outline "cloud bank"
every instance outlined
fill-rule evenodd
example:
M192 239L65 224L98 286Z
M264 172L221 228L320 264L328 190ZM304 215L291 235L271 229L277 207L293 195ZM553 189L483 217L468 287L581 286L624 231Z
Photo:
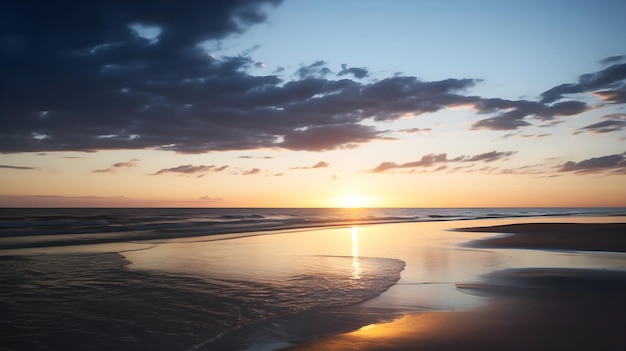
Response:
M609 66L597 72L582 75L576 83L561 84L542 93L538 101L474 96L466 92L482 81L474 78L450 78L434 81L423 81L415 77L397 74L383 79L373 79L368 68L342 64L340 69L331 67L322 59L300 66L290 77L282 67L267 75L251 74L263 65L250 57L255 47L238 56L218 57L206 51L206 47L218 47L220 41L266 20L266 11L281 1L269 0L157 2L150 7L138 2L125 3L100 0L81 2L61 1L36 3L8 0L3 8L5 21L0 29L1 82L0 107L0 152L85 151L128 149L153 149L189 153L270 148L277 149L317 151L356 147L364 143L388 139L386 132L364 122L387 122L456 107L468 107L487 117L473 123L471 130L514 130L532 125L533 121L556 123L557 118L577 115L593 107L575 98L577 94L593 94L607 104L626 103L626 64L622 55L605 58L602 63Z

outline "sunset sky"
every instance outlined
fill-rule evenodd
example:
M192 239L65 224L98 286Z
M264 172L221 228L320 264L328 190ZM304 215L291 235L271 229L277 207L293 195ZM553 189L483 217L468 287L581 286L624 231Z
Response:
M373 207L626 206L626 1L361 1L299 0L273 1L152 1L148 2L72 1L37 2L12 0L0 4L0 207L82 206L101 207L315 207L360 206Z

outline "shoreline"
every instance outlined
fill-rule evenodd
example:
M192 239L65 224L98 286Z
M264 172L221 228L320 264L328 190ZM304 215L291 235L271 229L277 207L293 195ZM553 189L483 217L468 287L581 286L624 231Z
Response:
M520 268L499 270L483 275L476 281L456 284L457 290L473 295L487 297L487 305L455 311L408 313L390 322L369 325L354 331L303 342L280 350L426 350L437 351L457 349L472 350L498 349L517 350L614 350L626 348L626 340L622 335L626 320L626 260L623 270L567 268ZM462 245L471 248L564 250L624 252L626 223L523 223L517 224L454 229L460 232L479 232L508 234L474 241Z
M119 243L134 241L152 241L191 240L204 237L210 240L220 237L224 239L296 231L320 230L356 226L403 223L429 223L485 220L506 221L535 219L542 220L550 218L575 218L582 216L587 218L602 217L623 217L626 213L621 208L613 211L595 213L589 209L581 213L577 207L563 213L558 212L569 208L555 208L555 211L542 214L534 213L497 213L498 208L491 212L466 214L462 211L442 214L419 213L397 214L386 214L376 218L370 218L366 214L373 209L354 209L354 218L344 217L337 219L329 217L323 218L313 217L303 221L257 220L249 214L230 215L236 217L241 216L242 221L224 222L208 218L206 223L192 221L189 226L167 227L173 224L166 221L154 223L154 228L126 227L122 223L118 228L114 221L113 227L106 223L107 218L116 213L92 214L73 214L66 209L52 209L68 212L60 214L52 213L54 220L66 220L73 221L78 218L97 221L102 221L101 217L105 217L103 227L95 231L84 231L84 228L99 224L77 222L72 225L79 225L66 232L44 226L33 232L23 231L24 222L0 228L0 250L39 248L41 249L62 246L70 246ZM212 214L220 218L229 215L220 213ZM301 213L291 213L287 215L299 216ZM33 218L37 219L40 214L35 214ZM27 211L30 209L10 209ZM178 209L164 209L174 211ZM148 218L154 214L147 214ZM174 213L167 216L178 215ZM164 228L158 227L165 224Z

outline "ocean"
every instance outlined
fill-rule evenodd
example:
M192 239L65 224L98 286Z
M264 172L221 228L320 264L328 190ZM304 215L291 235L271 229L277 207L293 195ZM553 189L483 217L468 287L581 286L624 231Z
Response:
M626 216L625 208L551 208L283 209L265 208L243 209L0 209L0 350L277 350L299 341L353 329L393 317L408 310L426 310L470 306L478 301L454 292L454 282L472 277L507 258L497 253L475 250L454 250L437 240L448 224L487 219ZM417 233L402 224L407 222L425 223ZM385 304L375 298L385 293ZM463 233L463 238L479 234ZM478 262L475 267L467 262Z

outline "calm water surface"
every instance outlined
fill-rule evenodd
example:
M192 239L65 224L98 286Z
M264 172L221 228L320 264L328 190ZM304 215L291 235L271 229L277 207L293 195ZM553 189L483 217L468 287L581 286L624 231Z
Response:
M527 213L537 213L527 209L515 219L466 220L473 216L503 214L510 210L448 210L435 214L404 209L361 213L356 221L329 211L239 210L222 209L205 213L195 210L143 210L133 214L123 210L50 210L19 216L21 209L2 213L0 269L0 347L12 350L40 349L213 350L275 349L306 338L355 329L367 324L392 318L402 313L463 308L484 303L483 298L467 295L455 289L455 283L469 281L492 270L521 266L576 266L626 269L624 255L557 253L522 250L480 250L463 248L457 244L485 236L480 233L466 233L447 231L455 227L529 221L572 221L580 210L552 210L538 217L524 218ZM218 233L231 227L240 234L201 236L202 230L220 226ZM257 232L241 228L255 228L279 221L284 230ZM312 223L333 224L336 228L303 230ZM598 217L591 220L624 221L623 217ZM368 223L399 222L402 216L411 223L375 225ZM569 218L554 218L559 211L568 211ZM461 212L469 218L453 222Z

